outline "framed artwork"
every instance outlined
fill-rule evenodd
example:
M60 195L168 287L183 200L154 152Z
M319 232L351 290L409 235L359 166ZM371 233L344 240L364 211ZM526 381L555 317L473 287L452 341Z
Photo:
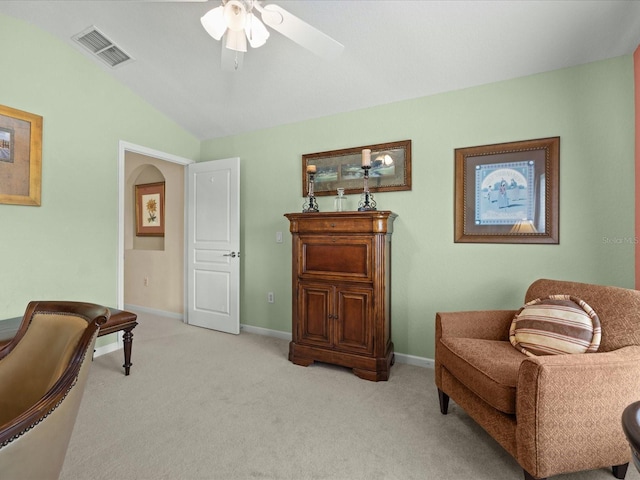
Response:
M165 220L164 216L165 206L165 181L156 183L136 185L135 188L136 210L136 236L164 236L165 230Z
M385 143L302 155L302 196L306 197L308 193L308 184L307 167L311 165L316 166L316 172L314 178L314 195L319 196L335 195L338 188L344 188L344 194L360 194L363 190L362 149L371 149L371 168L369 172L369 188L371 192L383 192L390 191L411 190L411 140L406 140L395 142Z
M559 244L559 136L539 139L455 149L455 242L490 243Z
M43 118L37 115L0 105L0 203L7 204L41 206L42 154L42 140Z

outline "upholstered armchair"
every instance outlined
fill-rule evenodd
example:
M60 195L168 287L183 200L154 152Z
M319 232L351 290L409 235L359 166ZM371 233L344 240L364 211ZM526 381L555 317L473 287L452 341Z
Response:
M100 326L109 319L109 310L94 304L71 302L41 302L30 302L27 308L20 327L13 340L0 348L0 477L10 479L57 479L61 471L68 445L75 422L92 357L95 340Z
M441 412L447 415L450 398L492 436L523 467L525 479L540 479L569 472L612 467L615 478L624 478L631 454L620 421L623 410L640 396L640 292L616 287L542 279L531 284L525 296L525 303L560 295L582 300L591 308L599 320L599 326L594 322L593 339L601 332L596 352L591 344L587 353L552 354L536 355L512 343L514 332L512 325L521 310L502 310L436 313L436 331L435 380L438 390Z

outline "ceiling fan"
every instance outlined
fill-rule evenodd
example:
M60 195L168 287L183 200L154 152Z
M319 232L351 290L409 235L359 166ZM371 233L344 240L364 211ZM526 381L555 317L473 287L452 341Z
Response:
M322 58L333 59L340 55L344 47L337 41L275 4L264 5L258 0L222 0L222 4L206 13L201 19L202 25L210 36L219 41L223 39L222 50L222 68L226 70L238 70L242 67L243 56L247 49L247 41L252 48L257 48L265 44L270 35L266 25Z

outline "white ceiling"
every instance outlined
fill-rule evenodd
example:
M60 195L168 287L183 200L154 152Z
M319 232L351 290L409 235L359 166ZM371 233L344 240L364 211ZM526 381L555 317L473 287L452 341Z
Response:
M119 0L88 1L0 0L0 13L26 20L60 38L64 42L87 55L70 37L94 25L136 60L113 69L96 60L91 60L198 138L209 139L494 82L633 53L640 42L640 1L588 1L514 0L508 1L350 0L270 0L342 43L346 47L338 60L324 61L273 30L265 46L247 51L241 71L227 72L220 70L221 46L201 28L199 17L221 3L217 0L206 2Z

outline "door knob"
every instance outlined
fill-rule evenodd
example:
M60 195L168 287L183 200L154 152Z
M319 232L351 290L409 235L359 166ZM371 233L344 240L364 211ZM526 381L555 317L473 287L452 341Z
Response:
M236 256L236 252L232 252L228 254L223 254L223 256L229 256L233 258L237 257Z

